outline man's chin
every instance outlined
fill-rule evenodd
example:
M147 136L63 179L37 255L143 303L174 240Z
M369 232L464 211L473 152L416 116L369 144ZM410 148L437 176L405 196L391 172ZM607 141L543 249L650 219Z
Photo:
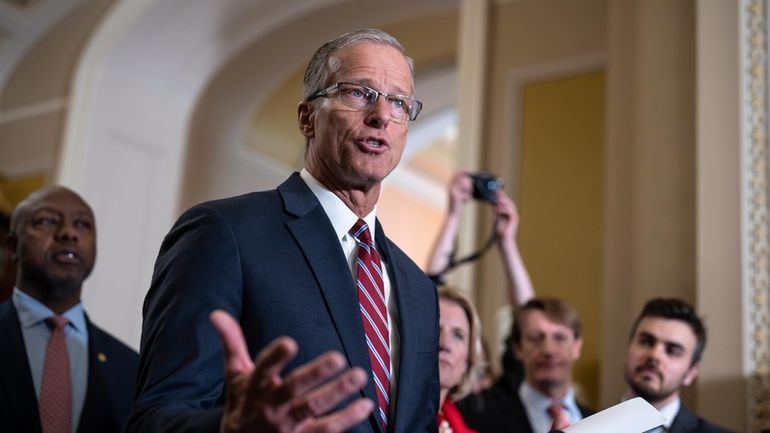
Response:
M535 382L538 384L538 388L542 389L546 389L558 387L563 385L568 381L565 379L560 377L548 376L543 376L535 378Z
M637 396L642 398L652 404L657 402L662 401L669 397L673 392L667 392L651 388L651 387L635 382L630 383L630 387L633 393Z
M73 273L75 274L55 275L49 276L50 287L52 291L55 291L55 294L59 296L69 296L77 294L84 280L82 273Z

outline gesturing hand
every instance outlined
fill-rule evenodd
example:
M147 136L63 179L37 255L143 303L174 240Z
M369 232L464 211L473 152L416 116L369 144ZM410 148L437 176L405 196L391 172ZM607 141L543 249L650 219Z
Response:
M280 371L297 355L297 343L289 337L279 337L262 350L253 361L250 357L242 331L238 323L226 312L218 310L211 313L210 320L222 338L225 358L226 401L220 430L225 433L255 432L308 433L335 433L347 430L365 420L374 407L373 401L365 398L358 399L343 409L330 412L343 400L359 392L367 382L366 372L359 367L347 369L344 357L339 352L328 352L293 370L284 377L280 377Z

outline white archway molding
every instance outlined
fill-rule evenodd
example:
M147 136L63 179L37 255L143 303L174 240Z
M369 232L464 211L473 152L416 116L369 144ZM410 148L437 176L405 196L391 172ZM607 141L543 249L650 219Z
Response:
M350 1L322 0L304 2L224 0L213 2L202 0L138 0L117 3L94 35L81 60L74 79L56 181L80 191L96 212L99 230L99 258L94 273L85 285L84 299L91 318L137 348L141 329L141 308L160 242L179 212L180 195L184 185L184 168L191 136L193 115L201 110L200 99L220 69L247 51L246 47L264 37L274 41L262 55L261 81L245 75L231 87L240 89L226 111L217 115L221 122L206 136L223 149L236 150L221 161L223 169L236 168L239 173L255 172L261 162L241 158L235 138L241 121L277 76L296 67L322 41L333 35L365 24L374 25L457 5L454 0L396 1L381 5ZM273 186L275 182L264 185L247 176L239 184L255 189ZM291 27L303 29L281 39L281 29Z

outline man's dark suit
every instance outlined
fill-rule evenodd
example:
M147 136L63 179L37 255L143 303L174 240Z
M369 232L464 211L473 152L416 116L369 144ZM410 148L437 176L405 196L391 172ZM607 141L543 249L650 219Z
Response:
M85 400L78 426L78 433L105 432L122 432L131 407L138 364L138 354L93 324L86 318L88 329L88 382ZM0 305L0 345L3 349L3 353L0 357L0 431L7 433L41 433L41 427L33 381L17 314L12 302L8 300Z
M670 427L669 433L735 433L707 421L702 418L698 417L682 405Z
M471 396L458 402L457 405L467 425L479 433L533 433L525 408L522 403L518 391L519 381L514 382L503 376L489 389L482 392L480 396ZM591 416L592 411L578 404L578 408L583 417Z
M224 364L220 338L208 321L213 309L224 309L239 320L252 357L279 335L289 335L297 341L300 353L287 369L303 364L332 349L342 352L351 366L359 366L371 372L357 296L350 269L333 228L322 206L297 173L276 189L197 205L182 215L163 242L145 304L137 400L129 424L128 432L217 431L222 413ZM435 432L438 397L437 345L438 339L437 293L433 284L403 252L387 239L378 223L375 242L387 268L400 319L397 324L400 338L397 391L394 415L390 417L389 431L401 433ZM381 432L381 425L373 415L351 431L362 433ZM376 402L371 377L362 394Z

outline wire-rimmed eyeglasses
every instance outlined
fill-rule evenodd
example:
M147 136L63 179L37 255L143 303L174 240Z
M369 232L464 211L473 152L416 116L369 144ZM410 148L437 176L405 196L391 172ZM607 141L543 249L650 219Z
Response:
M405 95L391 94L384 93L363 85L347 82L339 82L316 93L306 100L309 102L320 97L328 97L335 92L346 106L359 110L364 110L373 107L380 96L385 98L391 111L391 115L393 120L400 123L406 122L406 120L415 121L422 108L422 103L414 98Z

